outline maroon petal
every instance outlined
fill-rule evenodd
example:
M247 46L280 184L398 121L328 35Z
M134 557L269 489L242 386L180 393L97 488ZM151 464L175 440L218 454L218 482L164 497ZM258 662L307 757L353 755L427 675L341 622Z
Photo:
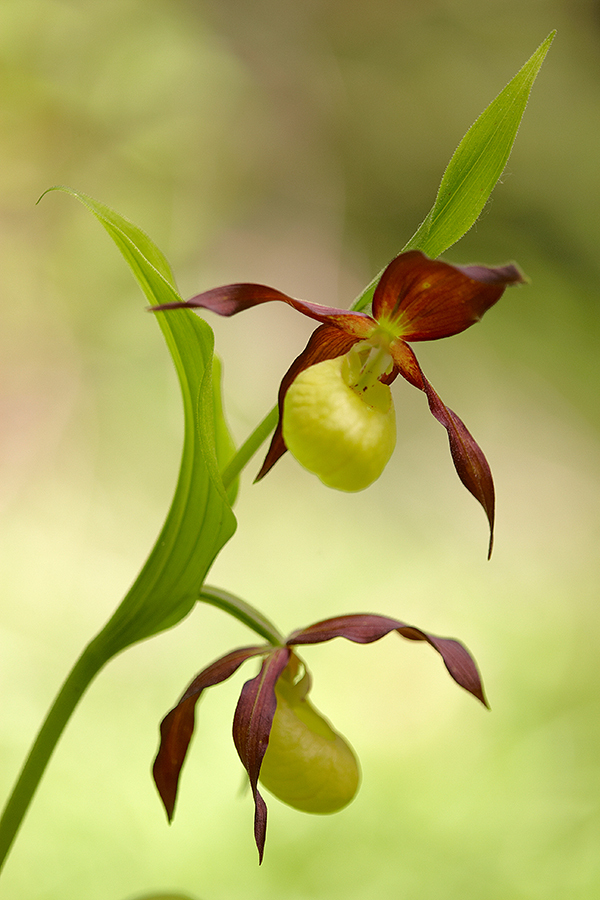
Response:
M154 311L182 308L200 308L207 309L222 316L231 316L250 308L270 301L281 301L291 306L299 312L322 323L332 323L358 339L366 338L373 332L374 322L366 313L348 311L295 299L277 290L263 285L242 283L218 287L199 294L186 301L174 302L150 308Z
M296 358L284 376L280 385L278 397L279 415L279 420L268 451L262 466L256 478L256 482L264 477L278 460L287 450L282 433L283 407L286 393L297 376L303 371L311 366L323 361L343 356L360 339L350 335L333 325L324 324L314 331L302 353Z
M262 862L266 833L267 810L266 805L257 787L260 770L267 747L277 703L274 686L289 660L292 651L287 647L281 647L272 651L264 661L259 674L244 685L236 709L233 726L233 738L240 758L248 774L255 804L254 833L259 855L259 862Z
M478 321L488 309L498 301L507 286L524 282L524 277L513 264L492 268L480 266L457 267L441 261L430 259L419 251L412 250L395 258L385 270L376 289L373 300L373 314L375 318L392 320L401 331L401 337L408 341L432 340L457 334Z
M447 430L452 458L458 475L463 484L482 505L487 516L490 529L490 537L488 551L488 560L492 554L495 507L495 493L491 470L483 452L462 421L451 409L446 406L425 377L411 348L404 341L396 340L390 348L395 364L405 379L426 394L431 413Z
M479 672L473 659L464 646L454 639L442 638L433 635L395 619L373 614L356 614L331 618L292 633L287 640L288 646L321 643L339 636L360 644L373 643L394 630L409 640L426 641L439 652L452 678L461 686L487 706Z
M161 743L153 768L153 776L170 822L173 815L180 773L194 729L194 719L195 707L204 689L226 680L235 672L244 661L265 651L265 645L238 649L216 661L200 673L189 686L175 707L167 715L160 725Z

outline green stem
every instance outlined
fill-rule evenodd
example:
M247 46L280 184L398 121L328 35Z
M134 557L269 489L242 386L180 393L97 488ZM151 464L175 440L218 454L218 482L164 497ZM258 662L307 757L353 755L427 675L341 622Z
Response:
M49 711L20 774L0 820L0 871L8 854L31 801L59 739L71 715L93 679L107 661L105 652L101 651L96 637L85 649L68 676Z
M276 405L260 423L239 449L233 458L224 469L222 473L223 483L226 491L232 483L276 426L278 419L278 408Z
M249 604L229 592L205 584L198 599L216 607L230 614L275 646L281 646L285 645L285 639L274 625L261 613Z

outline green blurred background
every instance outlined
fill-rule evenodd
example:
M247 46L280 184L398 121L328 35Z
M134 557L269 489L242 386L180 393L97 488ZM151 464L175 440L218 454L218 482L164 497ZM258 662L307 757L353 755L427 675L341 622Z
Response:
M509 166L476 227L445 258L494 264L516 259L532 281L509 292L479 327L453 339L418 347L426 375L477 436L493 467L499 496L496 552L488 564L484 515L455 478L445 438L417 391L396 382L399 442L391 464L375 487L357 496L331 493L286 456L264 482L253 487L251 464L237 508L240 528L217 562L210 579L260 607L286 631L341 612L376 611L464 641L479 659L492 708L490 713L453 685L435 653L392 637L366 648L337 641L305 652L314 677L313 701L351 741L361 758L364 782L355 803L335 817L310 817L270 800L266 859L259 870L252 838L252 809L229 732L237 694L251 667L203 699L174 823L169 829L149 775L160 720L195 673L221 653L252 640L248 631L215 610L199 608L178 628L130 650L109 665L87 694L54 757L0 882L0 897L10 900L130 900L154 890L187 892L198 900L427 898L499 900L587 900L600 894L598 589L599 485L600 5L594 0L297 0L1 0L0 13L1 470L0 784L7 794L49 702L83 645L99 629L132 582L161 525L175 484L182 437L178 386L159 331L126 267L96 221L65 194L37 198L49 185L64 183L105 201L148 231L172 262L183 295L235 280L260 281L309 300L345 306L405 242L430 208L445 165L466 129L554 27L559 33L536 84ZM225 399L233 433L241 440L273 403L279 378L313 327L289 309L264 308L214 325L225 368Z

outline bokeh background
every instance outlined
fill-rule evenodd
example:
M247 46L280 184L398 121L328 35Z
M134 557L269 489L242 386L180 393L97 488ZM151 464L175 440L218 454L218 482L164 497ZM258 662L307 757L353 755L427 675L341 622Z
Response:
M63 737L0 881L0 896L9 900L133 900L154 890L186 892L196 900L425 898L500 900L590 900L600 893L599 449L600 223L600 5L594 0L202 0L3 0L0 4L0 504L0 686L0 786L7 794L45 711L80 649L104 623L135 577L163 521L177 476L182 427L177 382L159 332L128 270L95 219L67 195L38 196L51 184L67 184L105 201L148 231L172 262L183 295L236 279L263 282L314 301L346 306L413 233L432 203L444 166L469 125L554 27L559 32L536 84L508 168L476 227L445 256L456 263L518 261L532 282L507 294L481 325L455 338L418 347L422 366L442 396L465 420L491 459L498 493L497 549L488 564L485 517L454 476L445 436L416 390L396 382L399 442L391 464L372 490L348 496L329 491L288 457L260 485L251 485L258 459L249 468L237 507L240 528L213 568L210 579L263 609L285 631L340 612L375 611L466 642L481 665L492 708L489 713L452 683L435 653L392 637L366 648L336 641L304 653L314 677L313 701L350 740L362 760L363 784L355 803L335 817L307 817L271 799L266 859L259 870L252 838L252 808L229 732L234 705L249 668L205 696L173 826L168 827L149 775L160 720L195 673L223 652L252 640L249 632L213 609L197 608L184 623L113 660L92 686ZM241 441L273 403L279 378L313 327L289 309L263 308L232 321L211 320L225 368L225 400L233 433Z

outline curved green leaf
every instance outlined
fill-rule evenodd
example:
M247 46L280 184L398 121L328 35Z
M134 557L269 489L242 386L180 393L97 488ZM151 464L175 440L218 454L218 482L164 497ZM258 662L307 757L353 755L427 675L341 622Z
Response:
M234 448L222 416L218 378L213 382L213 334L206 322L183 309L178 315L156 314L179 377L184 409L185 435L179 478L172 504L161 533L147 561L130 591L96 640L96 650L101 647L107 659L131 644L174 625L188 613L196 601L207 573L216 555L235 531L236 523L220 472L233 454ZM63 190L80 200L100 221L123 255L151 305L159 305L179 298L168 262L146 234L110 208L77 191L62 187L50 190ZM234 485L229 489L233 497Z

